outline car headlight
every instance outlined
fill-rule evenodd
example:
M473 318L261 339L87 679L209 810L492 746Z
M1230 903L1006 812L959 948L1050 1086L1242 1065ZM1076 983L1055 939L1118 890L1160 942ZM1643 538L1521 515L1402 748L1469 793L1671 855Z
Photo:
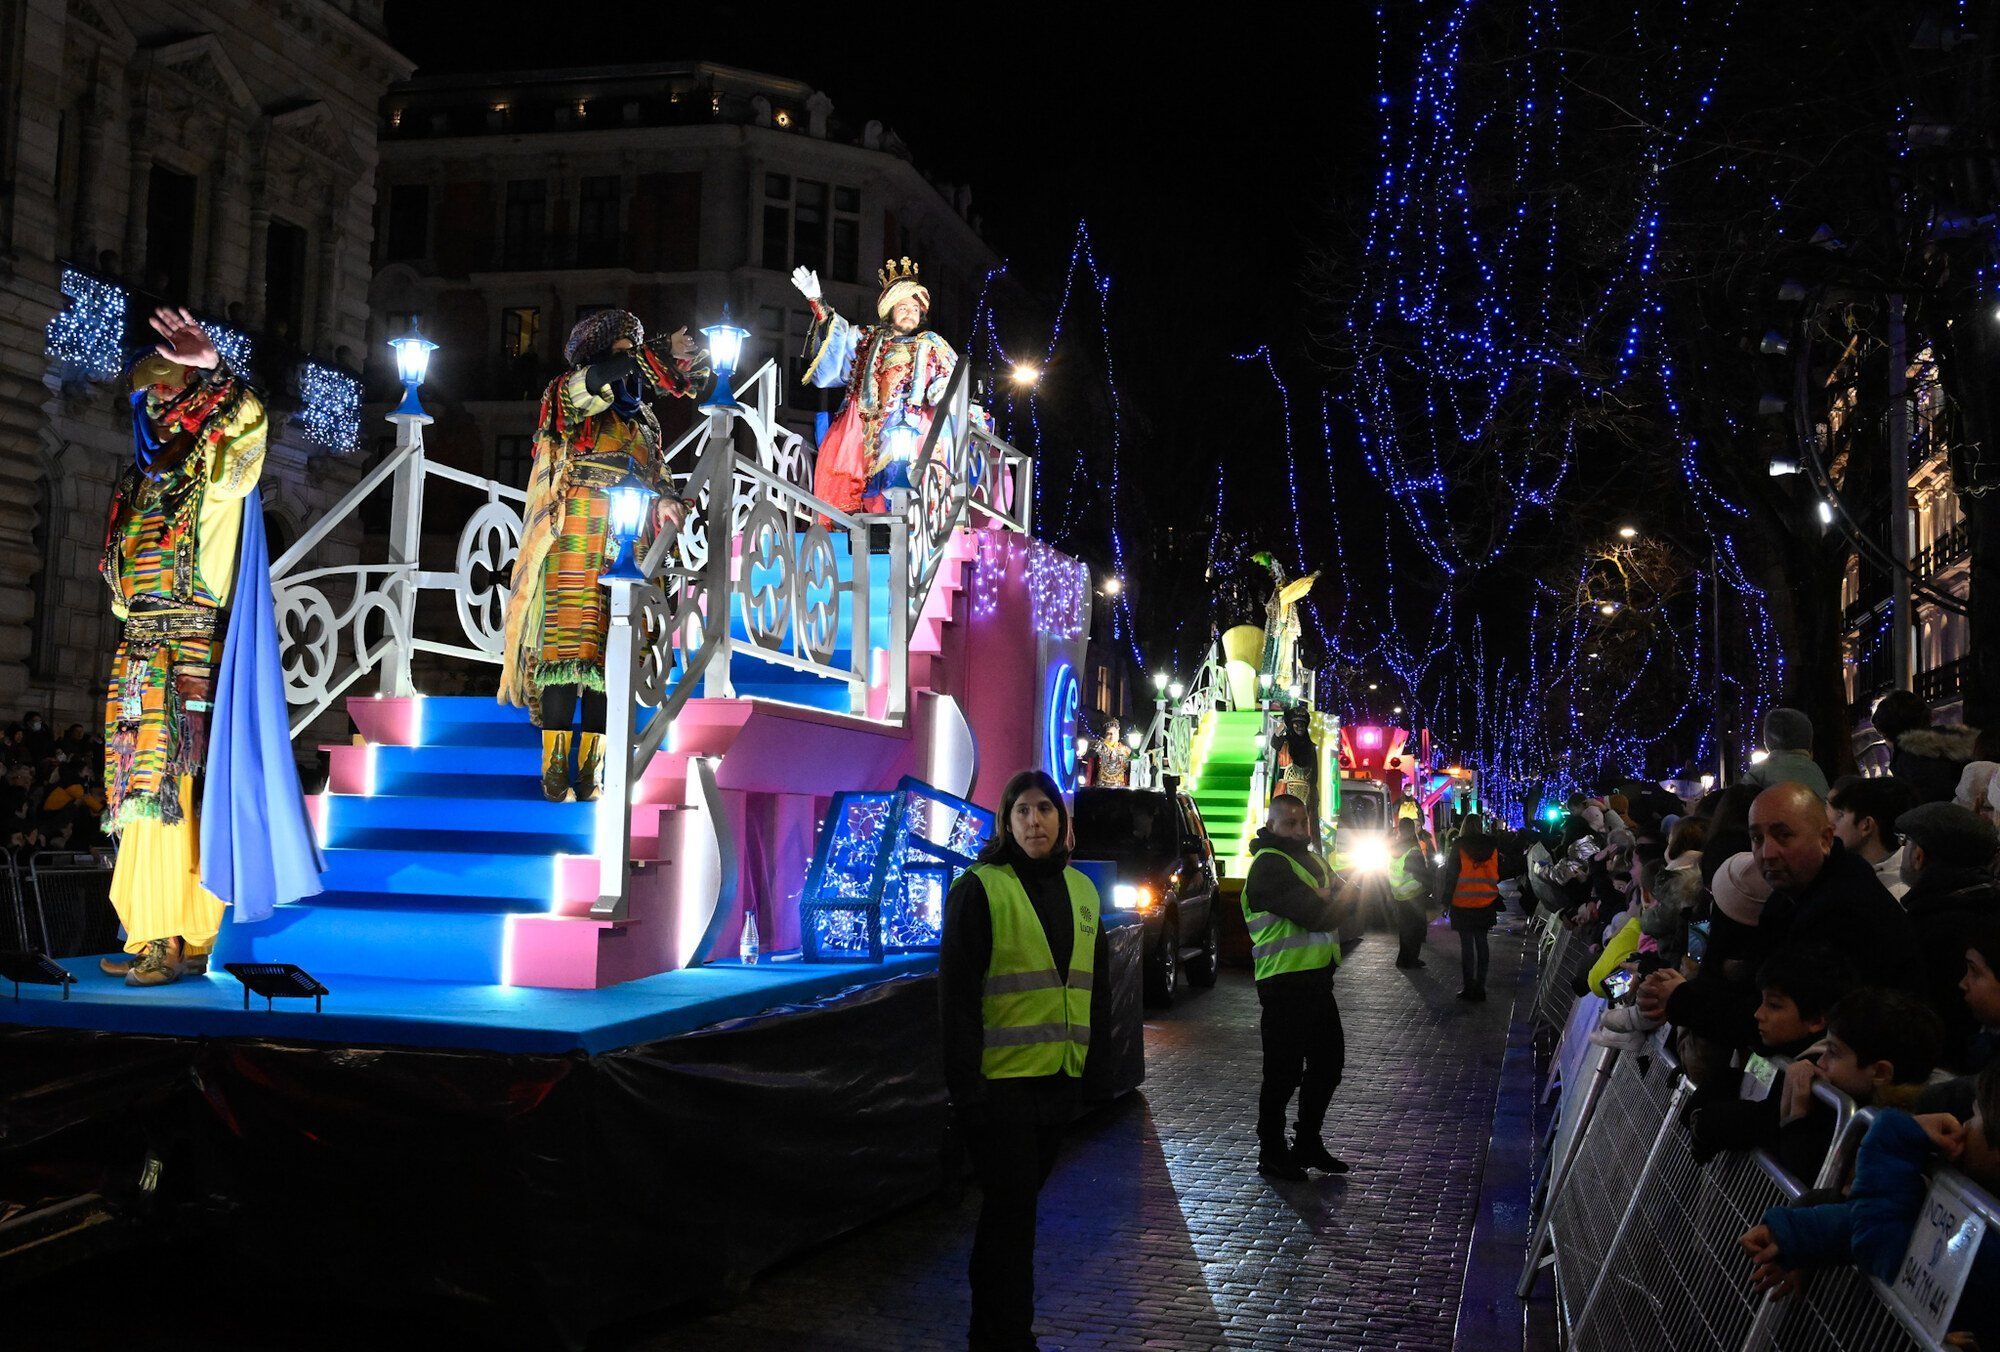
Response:
M1366 873L1382 873L1388 870L1390 862L1389 848L1385 842L1378 840L1366 840L1356 844L1350 856L1353 867L1358 871Z
M1157 901L1157 892L1148 884L1119 883L1113 887L1112 899L1113 909L1144 912L1152 911Z

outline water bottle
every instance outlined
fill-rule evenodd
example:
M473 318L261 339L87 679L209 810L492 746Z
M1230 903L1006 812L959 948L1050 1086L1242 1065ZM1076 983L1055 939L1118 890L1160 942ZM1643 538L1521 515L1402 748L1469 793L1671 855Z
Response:
M739 960L745 965L754 965L759 961L760 945L756 917L754 912L746 909L739 944Z

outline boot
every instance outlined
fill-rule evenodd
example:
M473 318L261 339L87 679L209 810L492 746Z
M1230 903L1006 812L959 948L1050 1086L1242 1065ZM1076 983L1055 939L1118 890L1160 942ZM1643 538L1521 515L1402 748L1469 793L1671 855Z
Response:
M1293 1159L1290 1150L1282 1145L1274 1146L1266 1145L1260 1147L1257 1172L1268 1177L1289 1181L1304 1181L1307 1177L1306 1171Z
M210 955L208 951L194 951L184 939L182 945L182 954L179 966L181 976L188 977L206 976L209 968Z
M1330 1154L1317 1134L1299 1130L1292 1151L1292 1159L1299 1166L1331 1174L1347 1174L1351 1166Z
M576 800L580 802L595 801L602 789L603 749L604 736L600 733L584 732L579 735L577 747Z
M125 982L128 986L149 987L171 984L181 976L179 944L177 940L157 939L148 942L146 950L138 958L126 975Z
M555 731L543 730L542 786L546 800L553 802L568 802L572 798L570 760L571 733L567 730Z
M121 979L128 975L139 959L139 955L126 953L115 957L107 957L100 959L100 970L107 975Z

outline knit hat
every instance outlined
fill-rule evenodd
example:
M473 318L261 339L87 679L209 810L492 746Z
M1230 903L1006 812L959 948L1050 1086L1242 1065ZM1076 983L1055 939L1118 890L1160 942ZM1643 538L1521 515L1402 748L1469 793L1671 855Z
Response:
M572 366L587 365L608 355L616 342L621 339L629 339L635 348L645 340L644 324L631 312L607 307L580 318L572 328L564 347L565 361Z
M1723 863L1712 879L1711 890L1717 910L1737 923L1752 926L1757 925L1772 890L1751 852L1745 851L1732 856Z
M1973 808L1983 793L1989 793L1991 783L1996 773L2000 771L2000 763L1976 759L1964 766L1953 800L1957 805L1969 809ZM1992 805L1990 795L1987 802Z
M1779 706L1768 710L1762 722L1763 744L1768 751L1810 752L1813 738L1813 727L1809 716L1800 710Z
M1895 831L1920 847L1928 859L1943 864L1962 867L1979 867L1989 863L2000 846L2000 834L1991 823L1956 803L1933 802L1924 804L1903 813L1895 821Z

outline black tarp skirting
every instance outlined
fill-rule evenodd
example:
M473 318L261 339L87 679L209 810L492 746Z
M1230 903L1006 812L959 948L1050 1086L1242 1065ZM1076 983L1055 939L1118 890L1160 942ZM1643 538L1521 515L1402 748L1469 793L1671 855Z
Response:
M166 1160L173 1196L226 1199L229 1237L242 1254L386 1303L421 1294L545 1319L559 1337L579 1343L593 1328L681 1301L734 1294L770 1265L936 1190L947 1114L938 1043L936 976L926 973L857 988L825 999L606 1054L548 1056L161 1038L55 1029L12 1029L0 1035L0 1200L31 1201L89 1185L90 1170L126 1168L116 1141L140 1138ZM1109 932L1113 979L1089 1058L1085 1097L1100 1102L1133 1090L1143 1078L1139 926Z

